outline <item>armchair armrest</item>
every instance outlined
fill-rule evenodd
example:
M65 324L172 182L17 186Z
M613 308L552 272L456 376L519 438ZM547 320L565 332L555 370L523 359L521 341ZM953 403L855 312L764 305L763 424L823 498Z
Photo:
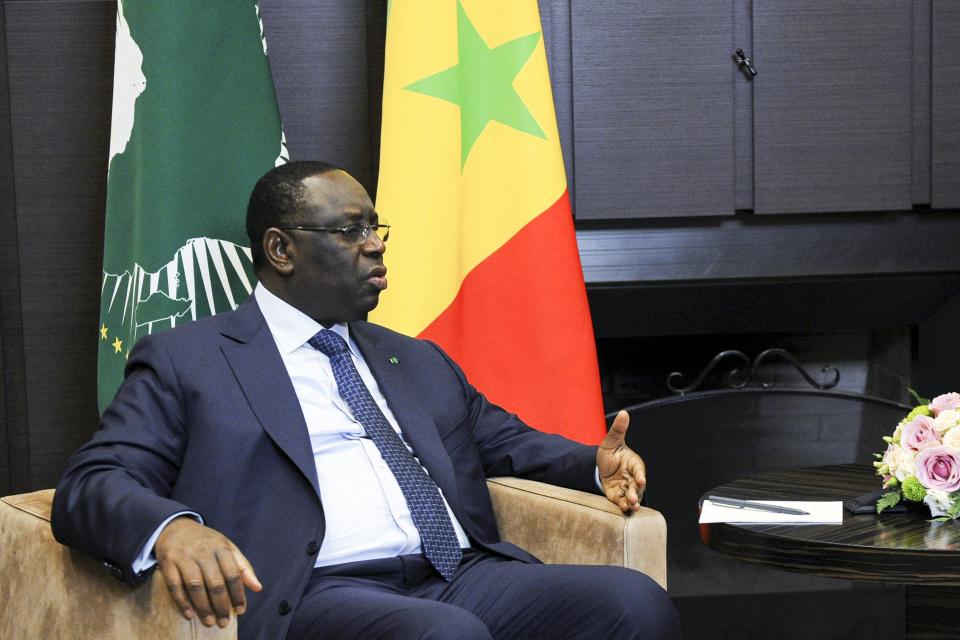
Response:
M644 507L627 517L605 497L518 478L498 477L487 480L501 538L523 548L548 563L615 565L641 570L666 589L666 523L660 512Z
M49 490L0 498L0 612L0 638L19 638L72 639L77 638L122 639L143 637L215 640L235 640L237 636L236 620L233 616L227 628L205 627L196 620L184 619L168 594L162 577L157 571L144 585L132 588L111 576L107 570L93 559L56 542L49 525L51 505L54 491Z

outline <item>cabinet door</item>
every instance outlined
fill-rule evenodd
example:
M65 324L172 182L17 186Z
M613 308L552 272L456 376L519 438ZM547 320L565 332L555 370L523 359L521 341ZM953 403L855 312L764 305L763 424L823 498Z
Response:
M954 0L935 0L933 7L932 35L933 39L932 60L932 138L931 205L935 208L960 208L960 4Z
M648 0L633 2L606 0L571 0L574 109L574 194L578 219L602 219L729 214L734 212L733 95L733 13L731 1L705 0Z
M911 66L912 3L899 0L874 0L868 3L849 0L753 0L753 62L759 74L754 80L754 181L756 213L824 212L910 209L912 205L911 161L912 157Z

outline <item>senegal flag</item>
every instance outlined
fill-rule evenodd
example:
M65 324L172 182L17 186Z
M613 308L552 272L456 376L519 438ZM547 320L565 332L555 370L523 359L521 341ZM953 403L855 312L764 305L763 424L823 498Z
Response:
M401 332L436 341L463 367L471 381L493 401L518 414L529 425L588 443L597 443L605 432L593 333L574 233L542 33L536 0L435 0L428 2L392 2L388 18L381 158L377 205L381 217L393 225L387 256L391 286L370 318Z
M121 380L127 355L138 337L234 308L250 294L254 280L244 227L246 203L255 181L270 168L287 160L258 8L255 0L120 0L118 4L113 104L99 332L98 397L101 411L110 403Z

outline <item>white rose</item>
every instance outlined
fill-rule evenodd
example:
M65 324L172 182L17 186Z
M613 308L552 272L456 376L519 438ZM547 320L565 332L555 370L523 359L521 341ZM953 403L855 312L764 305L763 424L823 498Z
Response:
M915 455L913 451L906 450L899 446L893 446L888 449L889 459L886 454L883 461L889 465L890 473L902 483L908 477L915 475Z
M941 434L942 434L960 424L960 411L954 409L950 409L939 412L941 413L933 420L933 427Z
M960 449L960 427L955 426L942 435L943 444L953 448Z
M908 422L905 417L902 421L898 423L892 436L893 440L897 441L899 442L903 427Z
M945 515L952 504L949 493L943 491L931 489L927 489L924 501L930 508L931 514L933 517Z

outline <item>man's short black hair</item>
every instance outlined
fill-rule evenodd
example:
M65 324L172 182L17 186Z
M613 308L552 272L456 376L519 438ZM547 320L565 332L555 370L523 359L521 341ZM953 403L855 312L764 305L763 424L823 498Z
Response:
M251 243L253 264L258 267L264 260L262 241L265 231L271 227L297 223L306 195L306 188L302 182L305 178L340 169L336 166L322 161L292 161L273 168L258 180L251 194L248 205L246 219L246 231Z

